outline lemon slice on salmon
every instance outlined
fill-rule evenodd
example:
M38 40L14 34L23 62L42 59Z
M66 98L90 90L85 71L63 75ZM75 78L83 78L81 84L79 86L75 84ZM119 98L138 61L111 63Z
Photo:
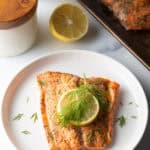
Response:
M100 108L98 100L97 101L96 97L89 93L87 93L83 95L77 88L66 92L66 93L62 95L59 101L57 106L57 110L60 115L61 116L59 116L62 122L62 123L66 123L64 122L67 121L71 124L77 126L82 126L87 125L94 121L96 118L99 112Z

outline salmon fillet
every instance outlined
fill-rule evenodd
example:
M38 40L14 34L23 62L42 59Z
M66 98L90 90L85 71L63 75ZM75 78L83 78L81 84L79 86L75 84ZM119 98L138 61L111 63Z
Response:
M101 2L107 6L112 10L114 14L120 21L123 26L128 30L149 30L150 28L150 0L101 0Z
M51 150L81 150L79 149L100 150L104 149L108 146L112 139L114 124L114 119L118 101L117 98L118 96L119 84L103 78L87 78L87 82L90 84L96 84L97 88L106 92L107 99L109 102L109 107L107 113L100 112L96 120L90 124L86 126L79 127L73 126L67 127L63 127L58 123L58 119L56 116L56 108L59 100L62 94L67 91L71 89L77 88L83 81L83 79L77 76L65 73L53 72L47 72L37 76L38 86L39 84L41 95L41 111L43 122L44 127L49 145ZM90 137L92 139L87 139Z

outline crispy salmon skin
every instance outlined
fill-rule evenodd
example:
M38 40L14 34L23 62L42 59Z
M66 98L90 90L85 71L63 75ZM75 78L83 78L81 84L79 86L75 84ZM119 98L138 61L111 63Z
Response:
M83 79L75 75L70 74L66 73L54 72L46 72L37 76L37 81L40 88L41 98L41 111L43 122L44 127L49 145L51 150L78 150L82 149L93 150L100 150L104 149L109 145L112 140L113 131L114 127L114 120L115 114L117 107L118 100L117 100L119 88L119 84L103 78L87 78L87 82L90 84L95 84L99 90L105 91L107 99L109 102L109 107L107 112L100 112L96 120L90 124L86 126L79 127L73 126L67 127L63 127L58 123L58 119L56 113L56 108L59 100L63 93L71 89L77 88L83 81Z

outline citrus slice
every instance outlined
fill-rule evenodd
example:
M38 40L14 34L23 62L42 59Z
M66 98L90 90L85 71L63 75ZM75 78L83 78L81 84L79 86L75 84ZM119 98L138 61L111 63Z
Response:
M83 104L85 105L80 107L83 109L84 108L81 113L81 110L76 110L77 105L73 105L74 104L76 103L78 105L79 103L77 102L82 101L80 100L84 98L79 97L78 93L78 89L74 89L69 91L68 91L64 94L61 97L58 103L57 108L58 113L62 113L62 115L66 115L65 113L71 113L71 115L77 116L78 115L82 113L82 116L78 116L80 117L80 120L75 120L78 118L71 118L73 119L69 122L73 125L80 126L88 125L89 124L95 120L98 114L100 109L98 100L97 100L95 96L91 95L88 95L88 99L87 100L85 96L84 102L85 101ZM72 110L68 110L67 109L64 114L64 111L62 110L67 108ZM66 107L72 105L74 106L72 107ZM76 111L76 112L72 114L72 112L72 111Z
M80 39L87 33L88 29L88 20L87 16L86 16L81 8L77 6L70 3L64 3L57 7L52 14L51 18L50 19L50 30L53 36L54 36L60 40L67 42L72 42Z

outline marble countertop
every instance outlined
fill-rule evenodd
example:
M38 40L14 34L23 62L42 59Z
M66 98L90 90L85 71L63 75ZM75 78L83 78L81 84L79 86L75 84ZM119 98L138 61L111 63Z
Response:
M66 50L77 49L93 51L107 55L113 58L121 63L129 69L138 79L141 83L143 87L147 97L148 103L150 100L150 72L133 56L129 53L127 49L122 46L117 40L98 23L92 16L87 13L89 15L90 25L89 31L85 38L77 42L73 43L64 43L53 38L49 33L48 28L48 24L49 16L54 8L56 6L64 0L56 0L52 2L45 0L40 0L38 10L38 24L38 33L37 40L35 44L31 49L31 50L22 55L14 57L8 58L0 58L0 70L1 76L0 85L0 107L1 105L3 96L5 92L6 88L11 80L14 76L22 67L31 62L36 58L49 54L53 51L60 50ZM11 144L8 139L2 127L1 116L0 117L0 133L1 137L0 144L0 149L9 150L13 149ZM150 120L143 138L139 144L136 149L139 150L146 150L150 145L149 138L150 140ZM49 5L49 9L43 9L47 5ZM75 0L71 0L69 1L75 2Z

